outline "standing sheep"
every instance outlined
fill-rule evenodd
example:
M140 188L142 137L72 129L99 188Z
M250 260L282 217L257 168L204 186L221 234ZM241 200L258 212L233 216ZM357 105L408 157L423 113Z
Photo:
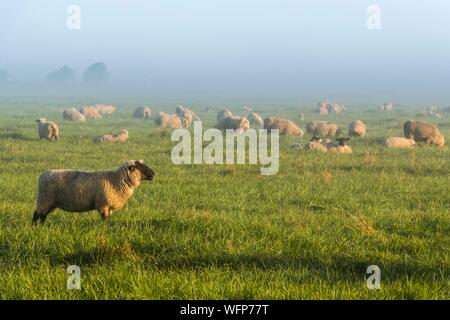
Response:
M218 129L223 130L230 129L242 131L249 129L249 122L245 117L233 116L229 116L223 118L216 123L215 128Z
M180 118L175 114L167 114L163 112L159 112L157 116L156 116L154 120L155 124L161 127L162 128L170 128L175 129L180 128L184 128L186 124L184 124L181 118Z
M263 120L261 116L254 112L250 112L247 116L247 120L248 119L250 124L254 125L263 126Z
M358 120L351 122L348 128L348 135L351 137L364 137L366 133L366 128L365 124L361 121L359 120Z
M409 139L402 137L390 137L386 139L384 145L389 148L408 148L413 147L416 143L413 139Z
M91 172L68 170L52 170L42 173L39 178L38 185L38 191L36 209L34 212L32 221L35 225L39 219L43 224L48 214L57 208L65 211L74 212L84 212L93 210L97 210L103 219L107 219L115 210L121 209L139 186L142 181L146 180L151 181L155 174L153 170L144 164L143 160L130 160L121 165L116 171L99 171Z
M432 124L422 121L409 120L405 122L404 127L404 136L409 139L413 139L417 142L424 142L427 144L433 144L441 148L444 145L445 141L444 137L437 128L437 127Z
M144 107L138 107L134 112L133 117L139 119L149 119L151 116L151 111L150 107L146 106L142 106Z
M70 108L63 111L63 119L66 120L77 122L82 122L86 121L86 119L84 115L74 108Z
M128 140L129 136L129 134L127 130L121 130L120 132L115 135L105 135L98 137L93 140L93 142L97 143L110 142L124 142Z
M39 138L42 139L46 139L50 142L54 140L57 142L59 141L59 128L57 124L44 118L40 118L35 121L38 125L38 130Z
M283 135L293 135L303 137L304 133L295 123L287 119L272 117L268 117L264 119L264 129L268 130L277 129L278 129L280 134Z
M95 119L99 119L102 117L95 107L91 106L87 106L80 109L80 113L84 115L86 119L90 119L88 118Z
M306 128L307 131L310 135L322 137L333 137L338 135L342 133L341 129L339 129L337 125L329 122L323 121L312 121L307 123Z

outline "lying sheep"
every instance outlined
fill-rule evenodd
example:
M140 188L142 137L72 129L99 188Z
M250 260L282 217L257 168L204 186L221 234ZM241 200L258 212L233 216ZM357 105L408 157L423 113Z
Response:
M82 212L96 210L100 213L103 219L107 219L114 211L122 208L133 194L143 180L151 181L155 174L153 170L144 164L143 160L130 160L126 162L115 171L102 171L90 172L67 170L52 170L42 173L39 178L38 185L38 191L36 209L34 212L32 221L35 225L39 219L43 224L48 214L57 208L65 211L74 212Z
M82 122L86 121L86 119L84 115L74 108L70 108L63 111L63 119L66 120L78 122Z
M340 138L335 140L337 140L337 143L329 143L327 144L327 148L329 152L346 154L350 154L353 152L352 151L351 147L347 145L346 141L350 140L348 139L350 138Z
M84 115L86 119L90 119L88 118L95 119L99 119L102 117L95 107L91 106L87 106L80 109L80 113Z
M159 112L155 118L154 120L155 124L162 128L173 128L171 129L184 128L186 125L186 123L183 123L182 119L180 118L175 114L167 114L163 112Z
M432 124L423 121L409 120L404 123L404 136L409 139L413 139L417 142L424 142L427 144L433 144L440 147L444 145L445 141L444 137L437 128L437 127Z
M261 116L254 112L250 112L247 116L247 120L248 119L250 124L252 124L257 125L262 127L263 125L263 120Z
M99 115L107 115L111 114L115 111L115 107L111 105L97 104L93 107L101 114Z
M138 107L134 112L133 117L139 119L149 119L151 116L151 111L150 107L146 106L142 106L144 107Z
M358 120L351 122L348 128L348 135L351 137L364 137L366 133L366 128L365 124L361 121L359 120Z
M293 135L303 137L304 133L295 123L287 119L272 117L268 117L264 119L264 129L268 130L277 129L279 130L279 134L284 135Z
M51 141L55 140L55 142L59 142L59 128L57 124L44 118L40 118L35 121L38 125L38 130L39 138L42 139L46 139L51 142Z
M220 111L217 116L217 120L220 120L226 117L232 116L233 115L231 111L227 109Z
M312 151L327 152L328 148L327 149L327 144L318 137L313 137L308 143L304 145L303 149L308 151Z
M325 137L333 137L338 135L342 133L341 129L339 129L337 125L329 122L323 121L312 121L307 123L306 128L307 132L312 135L314 136Z
M403 137L390 137L385 140L384 145L389 148L409 148L415 146L416 142L412 139L408 139Z
M235 130L244 131L248 129L249 129L249 122L245 117L233 116L229 116L223 118L216 123L215 128L221 130L231 129Z
M243 107L244 110L248 112L252 112L254 110L252 108L246 105Z
M127 130L121 130L120 132L115 135L105 135L98 137L93 140L93 142L97 143L112 142L124 142L128 140L129 136L129 134Z

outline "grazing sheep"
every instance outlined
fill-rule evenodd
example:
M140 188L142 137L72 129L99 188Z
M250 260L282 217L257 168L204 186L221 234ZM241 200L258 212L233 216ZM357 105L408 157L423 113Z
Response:
M346 140L347 141L350 139L348 138L338 138L340 139L336 139L338 143L329 143L327 144L327 148L329 152L346 154L350 154L353 152L352 151L351 147L346 144Z
M201 120L199 116L193 111L187 108L180 105L176 108L176 114L181 118L192 118L192 120L199 121Z
M80 109L80 113L84 115L86 119L90 119L88 118L95 119L99 119L102 117L95 107L91 106L87 106Z
M84 115L74 108L70 108L63 111L63 119L66 120L78 122L82 122L86 121L86 119Z
M54 140L57 142L59 141L59 128L57 124L44 118L40 118L35 121L38 125L38 130L39 138L42 139L46 139L50 142Z
M327 107L329 113L338 113L346 111L346 107L345 106L335 102L331 102Z
M178 106L176 109L176 115L181 119L183 127L186 128L188 128L192 123L194 119L194 113L190 110L181 106ZM196 115L197 119L201 119L197 116Z
M329 122L323 121L312 121L307 123L306 128L307 132L312 135L314 136L325 137L333 137L338 135L342 133L341 129L339 129L337 125Z
M366 128L365 124L361 121L359 120L358 120L351 122L348 128L348 135L351 137L364 137L366 133Z
M254 125L263 126L263 120L261 116L254 112L250 112L247 116L247 120L248 119L250 124Z
M101 114L99 115L107 115L111 114L115 111L115 107L111 105L97 104L93 107Z
M39 178L38 185L38 191L36 209L33 216L32 224L36 224L39 219L43 224L48 214L57 208L65 211L74 212L82 212L96 210L100 213L103 219L108 218L114 211L122 208L133 194L143 180L151 181L155 174L153 170L144 164L143 160L130 160L121 165L116 171L99 171L91 172L68 170L52 170L42 173Z
M242 131L249 129L249 122L245 117L235 116L229 116L223 118L216 123L215 128L218 129L223 130L230 129Z
M268 130L277 129L279 130L279 134L284 135L293 135L303 137L304 133L295 123L287 119L272 117L268 117L264 119L264 129Z
M380 111L384 111L389 112L393 110L393 105L391 102L387 102L383 104L379 107Z
M335 102L331 102L327 100L318 103L316 110L319 114L323 115L331 113L338 113L346 111L346 110L345 106Z
M217 116L217 120L220 120L226 117L232 116L233 115L231 111L227 109L220 111Z
M146 106L142 106L144 107L138 107L134 112L133 117L139 119L149 119L151 116L151 111L150 107Z
M155 124L161 127L162 128L170 128L175 129L180 128L184 128L186 124L175 114L167 114L163 112L159 112L155 118L154 120Z
M413 139L409 139L402 137L390 137L386 139L384 145L389 148L408 148L413 147L416 143Z
M115 135L105 135L98 137L93 140L93 142L97 143L110 142L124 142L128 140L129 136L129 134L127 130L121 130L120 132Z
M417 142L424 142L427 144L433 144L440 147L444 145L445 141L444 137L437 128L437 127L432 124L422 121L409 120L405 122L404 127L404 136L409 139L413 139Z

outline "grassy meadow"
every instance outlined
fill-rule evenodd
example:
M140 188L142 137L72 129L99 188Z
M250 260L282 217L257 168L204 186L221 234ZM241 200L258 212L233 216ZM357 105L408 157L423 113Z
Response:
M364 139L351 139L352 155L310 153L290 148L291 143L308 141L310 137L280 137L280 169L275 176L260 176L260 165L173 165L170 158L171 147L170 133L156 128L153 122L133 119L132 114L138 104L116 104L116 112L97 121L74 123L63 121L61 111L74 102L62 100L54 102L4 99L0 101L0 299L449 299L450 292L450 149L421 146L406 150L387 149L380 144L386 136L402 135L403 121L410 119L425 119L435 123L446 136L450 138L450 116L446 115L441 119L425 117L417 107L399 106L390 113L376 112L376 106L348 106L347 113L323 116L313 113L313 106L303 108L306 119L303 123L298 120L299 107L293 106L254 106L255 111L265 116L278 115L293 119L303 130L306 121L322 119L334 121L345 129L352 120L360 119L366 123L369 132ZM87 170L114 169L129 159L143 159L157 173L154 180L141 186L123 209L114 213L109 221L103 222L97 212L69 213L57 210L49 215L45 225L32 226L31 221L34 210L38 176L45 170L59 168ZM57 144L39 140L34 119L44 116L60 125L61 142ZM131 133L129 141L122 144L93 144L92 139L99 135L114 133L125 128ZM366 269L370 264L381 267L381 290L371 290L366 287ZM81 290L67 290L68 265L78 265L81 269ZM205 128L214 126L218 106L209 113L194 105L189 107L198 112ZM175 110L176 104L152 105L152 111ZM239 114L246 115L240 106L232 110ZM92 101L79 101L77 108Z

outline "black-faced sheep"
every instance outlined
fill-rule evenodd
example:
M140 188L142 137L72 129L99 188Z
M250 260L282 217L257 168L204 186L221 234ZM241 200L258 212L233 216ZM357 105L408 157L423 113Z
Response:
M144 164L142 160L130 160L121 165L117 170L111 171L99 171L91 172L67 170L52 170L42 173L39 178L39 182L36 208L32 221L35 225L39 219L43 224L48 214L57 208L65 211L74 212L84 212L94 210L98 211L103 219L109 218L113 211L121 209L139 186L143 180L151 181L155 174L153 170Z

